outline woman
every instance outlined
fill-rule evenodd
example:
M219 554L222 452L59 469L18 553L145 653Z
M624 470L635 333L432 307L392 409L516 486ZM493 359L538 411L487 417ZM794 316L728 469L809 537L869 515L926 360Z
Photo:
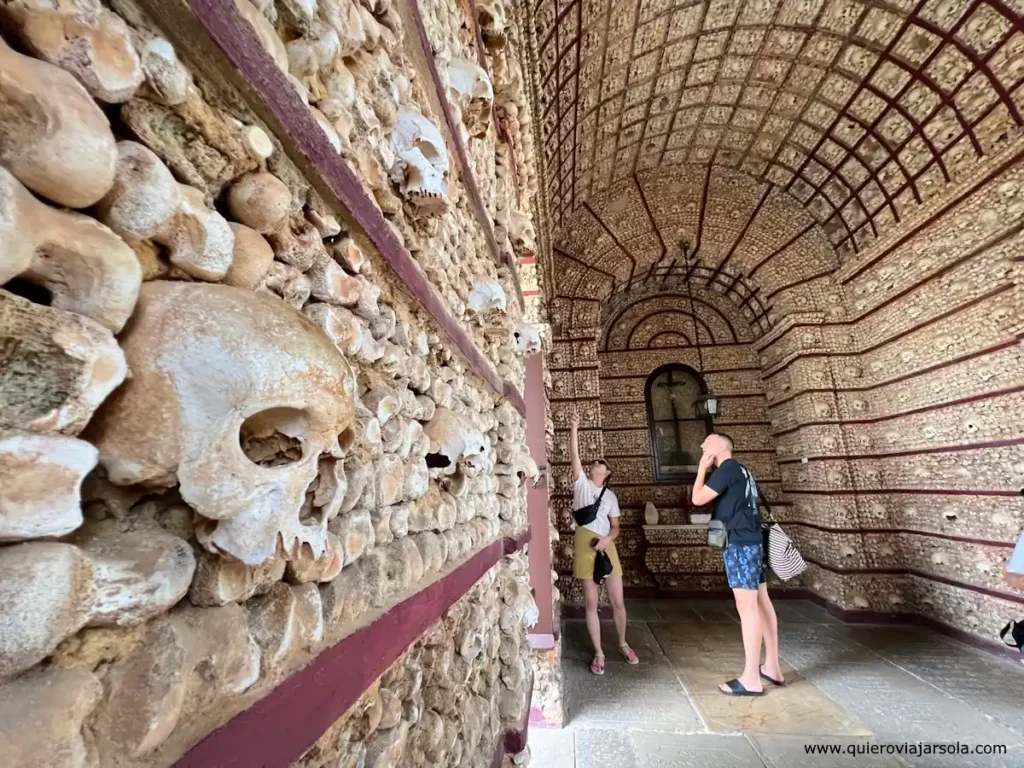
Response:
M576 478L572 509L577 510L596 502L600 496L600 504L594 521L576 529L574 544L574 576L582 581L585 597L586 623L595 653L590 669L595 675L604 675L605 659L602 649L598 605L600 587L593 579L596 551L606 551L612 564L612 571L605 581L613 612L620 652L629 664L639 664L639 658L626 642L626 613L623 596L622 571L614 542L619 534L619 508L616 495L605 487L612 472L604 460L598 459L591 464L587 473L583 472L578 443L579 414L574 413L571 418L570 446L573 476Z

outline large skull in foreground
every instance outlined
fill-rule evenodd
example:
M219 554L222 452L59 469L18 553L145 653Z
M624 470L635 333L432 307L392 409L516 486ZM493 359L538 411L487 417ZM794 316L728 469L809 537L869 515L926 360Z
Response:
M132 377L110 398L94 421L92 437L112 483L163 488L179 483L182 497L203 519L196 528L201 544L211 551L227 553L253 566L273 557L279 537L290 558L305 544L318 556L324 551L327 519L339 509L333 500L317 500L321 493L306 495L321 462L331 464L340 455L337 436L349 427L353 414L350 369L326 335L302 315L274 297L223 285L161 282L144 283L136 310L121 339Z

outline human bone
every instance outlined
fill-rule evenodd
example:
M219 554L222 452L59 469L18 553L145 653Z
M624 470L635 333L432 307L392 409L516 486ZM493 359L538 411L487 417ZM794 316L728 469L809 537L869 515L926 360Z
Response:
M124 379L127 371L124 355L110 331L96 322L80 315L33 303L0 289L0 371L0 428L22 429L33 432L75 435L83 430L97 408Z
M505 291L496 280L483 280L474 285L467 302L468 308L477 315L482 315L492 310L505 311L507 303Z
M119 16L92 0L64 0L54 3L39 3L32 0L13 0L4 5L3 14L15 27L21 40L34 55L69 72L77 78L95 98L110 103L120 103L130 98L143 81L143 72L131 38L129 28Z
M117 172L111 189L98 204L100 219L127 240L151 239L168 247L170 261L189 274L202 280L218 280L223 278L233 261L234 235L226 220L214 210L207 207L202 193L196 189L176 182L170 172L154 152L138 142L123 141L118 144Z
M113 180L116 158L114 137L106 117L72 75L53 65L16 53L0 39L0 108L3 118L0 128L0 163L29 189L59 205L81 209L95 203L107 192ZM11 190L5 180L2 198L10 198Z
M0 255L0 284L17 277L46 289L51 296L50 307L75 313L96 321L115 333L120 331L133 310L141 281L141 269L133 251L111 231L94 220L81 214L52 208L34 198L6 169L0 168L0 237L5 245Z
M456 56L450 60L447 67L447 74L450 89L455 92L461 107L463 122L471 137L481 138L488 132L491 122L491 114L494 98L494 90L487 73L479 64L463 57Z
M267 275L274 261L274 251L262 234L245 225L229 222L234 238L231 264L221 281L227 285L251 290L256 288Z
M5 760L12 765L33 765L42 768L88 768L93 763L83 732L84 723L102 699L104 690L98 678L88 669L51 668L34 670L0 686L0 734L5 734Z
M203 518L197 531L204 548L232 555L248 565L258 565L273 556L279 537L288 556L294 557L301 545L308 545L317 557L324 551L327 519L318 509L305 521L299 515L306 490L317 475L319 454L329 451L352 420L352 402L343 396L350 371L331 342L311 323L272 298L227 286L156 282L143 285L136 317L121 342L134 376L105 405L92 432L102 463L114 484L162 488L178 482L183 499Z
M186 594L195 566L191 548L184 540L156 528L121 533L113 525L97 524L81 531L72 543L32 542L0 548L0 599L6 608L0 621L0 678L25 670L51 653L62 640L86 626L136 624L166 611Z
M517 325L513 335L516 350L521 354L532 354L540 351L541 347L541 341L539 333L535 325L522 322Z
M81 501L81 485L87 473L95 467L98 457L96 449L87 442L69 437L0 430L0 543L47 537L59 537L72 532L82 524Z
M420 210L428 214L439 214L444 212L448 205L448 195L445 178L449 167L448 151L441 133L434 124L416 110L403 106L398 112L398 122L390 138L390 146L396 160L392 171L401 190L402 195Z
M154 37L145 44L140 53L140 62L149 96L163 105L172 106L183 104L194 95L195 88L191 73L180 61L174 48L167 40L161 37Z

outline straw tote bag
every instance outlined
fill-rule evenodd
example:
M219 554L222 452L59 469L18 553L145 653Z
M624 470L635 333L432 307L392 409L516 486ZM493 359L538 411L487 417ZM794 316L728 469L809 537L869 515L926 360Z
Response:
M763 496L759 494L766 511L768 521L762 528L765 555L768 567L784 582L801 575L808 566L791 538L785 533L774 517L769 506Z

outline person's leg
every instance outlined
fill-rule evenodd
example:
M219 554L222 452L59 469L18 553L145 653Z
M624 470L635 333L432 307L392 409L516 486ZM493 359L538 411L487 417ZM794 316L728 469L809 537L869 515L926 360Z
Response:
M621 646L626 644L626 637L627 617L624 602L622 579L620 576L608 576L605 582L611 606L619 644Z
M601 642L601 631L598 613L599 587L592 579L580 579L583 585L585 600L585 613L587 629L594 649L595 657L595 663L591 665L592 670L596 672L595 665L600 658L601 673L603 673L603 652Z
M626 661L631 664L638 664L639 660L636 654L630 647L626 639L627 615L624 603L622 576L614 575L607 578L606 583L617 632L619 648Z
M761 619L765 652L765 660L761 670L766 675L776 681L784 682L778 655L778 628L777 617L768 593L766 584L762 583L758 585L757 598L757 604Z
M731 545L723 552L723 556L728 583L733 592L740 619L744 647L745 663L743 672L737 679L747 692L763 692L759 670L762 639L762 624L758 604L758 584L762 574L760 546L754 545ZM719 689L729 694L730 690L729 684L722 684Z

